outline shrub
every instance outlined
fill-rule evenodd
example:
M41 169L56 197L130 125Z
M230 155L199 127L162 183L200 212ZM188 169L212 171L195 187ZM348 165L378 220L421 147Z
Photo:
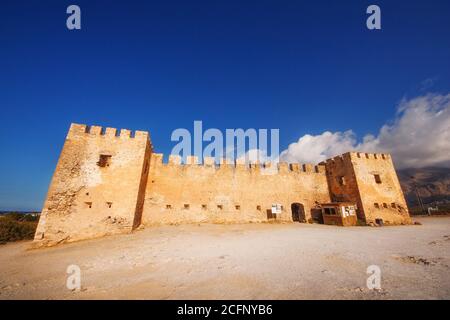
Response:
M33 239L37 226L37 222L35 217L30 216L36 221L29 221L23 220L24 216L22 214L22 221L17 214L8 215L0 218L0 244L13 241ZM24 219L29 219L28 217Z

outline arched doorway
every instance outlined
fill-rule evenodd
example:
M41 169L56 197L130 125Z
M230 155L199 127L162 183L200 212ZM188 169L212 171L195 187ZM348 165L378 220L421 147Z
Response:
M292 216L292 220L295 222L306 222L306 219L305 212L303 204L299 203L292 203L291 206Z

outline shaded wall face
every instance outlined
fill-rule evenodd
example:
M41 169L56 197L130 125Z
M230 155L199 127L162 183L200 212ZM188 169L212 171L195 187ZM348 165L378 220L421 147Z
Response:
M92 127L89 134L85 132L87 126L81 125L72 125L66 140L56 168L42 213L35 239L51 244L57 242L91 238L113 233L128 231L132 228L138 206L139 190L143 195L144 189L140 188L146 157L146 150L149 146L147 132L136 132L135 137L130 137L130 132L123 129L117 137L116 130L108 128L102 135L100 127Z
M315 202L330 202L324 169L322 166L319 173L313 166L301 167L290 167L281 163L275 174L265 174L260 167L247 168L243 165L231 165L223 164L217 167L212 163L204 165L191 164L187 165L180 165L178 161L172 161L168 164L162 164L162 155L153 154L151 167L146 190L143 218L144 224L160 224L210 222L218 223L247 222L258 222L265 221L275 218L271 213L272 204L281 204L283 208L281 214L276 215L276 220L292 221L291 203L298 203L303 204L307 219L311 219L311 209L315 206Z
M136 208L133 223L133 229L139 227L142 222L142 218L145 198L145 194L147 185L150 168L151 161L152 147L149 140L146 138L146 145L144 151L144 161L142 162L141 175L139 183L138 195L136 204Z
M410 223L410 219L405 199L390 155L358 153L351 153L351 158L360 194L363 207L367 222L374 222L378 219L383 219L383 223L391 223L395 224L406 223Z
M357 213L358 218L364 220L365 218L363 207L353 166L349 154L345 154L326 161L326 167L327 179L331 200L334 202L349 202L354 203L358 206Z

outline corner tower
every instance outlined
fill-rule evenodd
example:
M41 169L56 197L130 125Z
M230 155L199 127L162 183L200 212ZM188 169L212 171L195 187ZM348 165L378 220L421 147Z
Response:
M103 236L109 234L129 232L140 225L150 160L152 149L148 133L143 131L132 132L125 129L119 131L113 128L91 127L79 124L72 124L68 133L50 185L34 240L39 245L47 245Z
M368 223L373 223L382 222L386 224L409 224L411 221L405 199L390 154L375 154L354 152L350 152L326 161L326 171L331 200L336 202L347 201L356 203L358 207L358 218Z

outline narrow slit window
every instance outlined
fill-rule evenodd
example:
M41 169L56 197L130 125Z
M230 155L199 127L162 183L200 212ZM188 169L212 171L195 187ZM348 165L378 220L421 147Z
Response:
M383 183L382 182L381 178L379 174L374 174L374 178L376 183L379 184Z

